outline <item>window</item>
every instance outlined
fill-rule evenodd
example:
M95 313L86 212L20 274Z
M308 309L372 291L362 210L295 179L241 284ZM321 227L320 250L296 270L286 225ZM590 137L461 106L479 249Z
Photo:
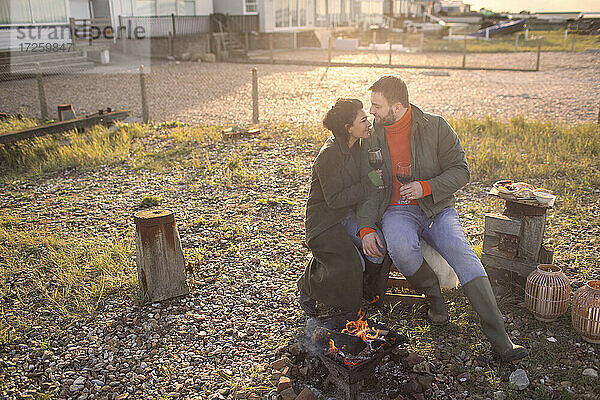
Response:
M244 7L245 14L253 14L258 12L257 0L245 0L245 9Z
M275 27L280 28L291 27L306 26L307 17L307 0L274 0L274 5Z
M141 16L153 16L157 15L156 2L156 0L137 0L136 3L136 15Z
M178 0L177 7L177 14L180 15L195 15L195 0Z
M5 24L49 23L67 23L67 17L65 0L5 0L0 3L0 23Z
M176 7L176 1L174 0L157 0L157 15L169 15L174 14L177 12Z

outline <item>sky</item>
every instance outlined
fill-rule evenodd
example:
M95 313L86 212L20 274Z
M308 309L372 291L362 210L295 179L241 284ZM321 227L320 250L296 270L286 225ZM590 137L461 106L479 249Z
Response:
M519 12L525 10L532 12L570 11L596 12L600 12L600 0L463 0L464 3L471 4L471 10L477 11L481 8L485 8L498 12L504 11L515 12Z

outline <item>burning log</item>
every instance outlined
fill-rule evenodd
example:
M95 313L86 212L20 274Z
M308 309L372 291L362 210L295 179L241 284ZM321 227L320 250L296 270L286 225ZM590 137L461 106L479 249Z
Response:
M316 327L312 336L312 342L325 348L329 348L332 339L337 349L341 349L345 352L354 355L358 354L367 347L367 344L359 337L352 335L334 331L324 327Z

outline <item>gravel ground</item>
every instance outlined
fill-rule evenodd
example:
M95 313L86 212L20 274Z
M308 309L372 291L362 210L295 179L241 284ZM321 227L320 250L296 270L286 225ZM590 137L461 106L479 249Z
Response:
M412 101L424 109L448 117L479 117L490 115L503 120L522 113L526 118L562 121L571 123L597 120L600 92L600 54L588 52L577 53L557 52L541 54L541 72L467 71L441 70L333 67L328 70L322 67L258 65L260 118L262 122L291 121L316 124L337 97L348 96L360 98L368 105L368 85L384 74L398 74L406 80ZM150 115L152 120L163 121L177 119L188 123L239 124L251 122L251 65L245 64L179 62L153 65L147 81ZM139 78L136 73L105 74L97 67L94 74L45 77L45 92L52 117L58 104L71 103L78 114L87 114L106 107L132 110L134 115L141 116ZM35 116L40 115L36 82L32 80L0 82L0 112L23 112ZM535 65L535 53L469 54L466 65L530 68ZM456 54L400 54L393 62L408 64L460 65L462 57ZM334 61L387 61L386 54L335 54ZM278 52L277 58L321 59L325 53L316 51Z
M38 181L5 185L0 193L0 213L7 215L19 214L24 225L43 232L106 243L117 238L134 238L133 214L145 193L162 195L164 206L175 210L183 247L192 274L187 277L191 293L184 298L137 307L132 298L107 296L92 317L73 321L50 312L52 304L37 291L19 300L8 295L1 300L2 318L11 326L30 320L33 325L19 340L0 348L0 398L36 399L42 394L52 394L54 398L93 399L139 399L176 398L205 399L276 398L279 374L291 376L295 393L309 386L320 399L337 400L341 394L323 388L324 370L315 360L293 352L288 346L305 322L296 304L295 281L301 272L308 252L302 246L304 205L309 179L310 164L319 146L292 141L280 131L270 135L202 146L187 143L190 152L174 156L169 167L162 170L134 169L129 161L86 171L70 170L52 174ZM494 397L490 388L499 386L508 393L509 376L518 366L489 366L489 350L462 295L457 291L447 292L452 322L447 328L430 328L423 320L423 312L400 306L393 313L399 326L413 331L408 348L428 372L415 373L413 362L407 363L405 355L386 360L378 369L378 379L368 385L359 400L423 399L453 399ZM527 343L536 357L518 364L531 378L531 393L567 390L582 398L593 398L581 375L585 367L597 368L599 347L586 344L570 329L569 316L563 316L558 324L548 325L533 320L523 306L521 296L502 295L499 302L507 317L507 327L515 340ZM500 202L489 199L483 186L475 182L458 193L458 207L470 241L481 243L484 211L497 211ZM215 183L207 183L196 163L198 157L223 164L240 155L252 173L249 182L233 184L215 175ZM555 226L548 235L557 236L559 248L575 248L570 254L584 258L598 253L597 220L590 231L571 222L568 236L559 235ZM164 153L179 145L170 140L143 138L144 151ZM548 336L569 349L570 359L545 358L539 355L549 351ZM283 355L292 360L291 370L280 373L268 366ZM11 285L25 285L32 278L16 270L10 278ZM574 371L568 381L561 377L566 366ZM198 249L202 256L201 262L190 262ZM559 253L559 266L571 263ZM566 269L570 277L579 271ZM552 215L551 219L568 218Z

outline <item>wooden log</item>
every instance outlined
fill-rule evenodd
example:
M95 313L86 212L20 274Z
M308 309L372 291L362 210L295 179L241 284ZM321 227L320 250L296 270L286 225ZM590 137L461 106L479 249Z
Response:
M22 140L76 129L83 130L99 124L107 125L115 121L125 119L131 112L123 110L89 116L55 123L42 125L17 131L8 132L0 134L0 144L10 144Z
M136 260L139 282L142 293L151 301L160 301L187 294L188 290L186 283L185 270L185 263L173 212L165 209L143 210L134 215L136 227Z
M522 217L522 232L519 243L517 255L522 258L536 262L538 261L540 249L543 241L546 219L546 214L538 216L526 216Z

